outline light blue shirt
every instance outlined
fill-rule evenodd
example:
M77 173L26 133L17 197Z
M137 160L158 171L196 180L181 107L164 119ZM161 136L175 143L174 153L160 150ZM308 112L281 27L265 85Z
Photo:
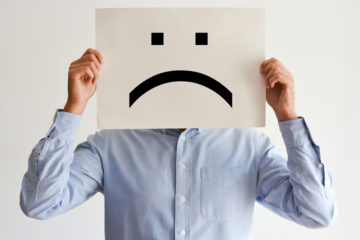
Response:
M189 128L182 133L177 129L103 130L89 136L86 141L78 145L74 151L76 135L82 116L65 112L57 111L50 131L34 148L29 158L28 169L23 179L20 201L23 212L32 218L45 219L58 215L69 210L82 203L98 192L103 193L105 202L105 235L107 240L121 239L126 240L166 240L173 239L184 240L237 240L250 239L254 205L256 201L277 214L310 228L329 226L334 217L335 201L331 176L321 161L318 147L313 141L303 118L281 122L279 126L287 149L288 159L283 156L269 138L253 129L221 129Z

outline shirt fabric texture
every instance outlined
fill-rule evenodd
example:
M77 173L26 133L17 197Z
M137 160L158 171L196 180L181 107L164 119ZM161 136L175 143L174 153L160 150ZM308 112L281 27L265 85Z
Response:
M228 240L251 239L251 231L254 205L256 201L277 214L290 220L310 228L329 226L333 220L336 206L331 175L321 160L319 148L314 142L303 117L278 123L285 143L288 157L284 157L276 146L264 135L254 129L228 128L189 128L182 132L174 129L101 130L88 137L86 141L77 145L74 152L76 135L82 116L57 110L53 124L47 134L33 149L28 162L28 169L23 178L19 204L26 215L38 219L50 218L67 211L82 203L98 192L104 194L105 208L105 240L121 239L126 240L167 240L171 239L182 240Z

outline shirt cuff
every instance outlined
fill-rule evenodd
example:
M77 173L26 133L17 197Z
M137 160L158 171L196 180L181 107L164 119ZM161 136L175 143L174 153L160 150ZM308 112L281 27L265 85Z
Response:
M312 138L308 127L303 117L299 117L299 118L293 120L283 121L278 123L279 125L280 130L284 140L286 147L297 147L305 145L312 145L314 146L315 144Z
M80 125L81 120L82 116L80 115L62 111L62 109L58 109L55 114L54 116L53 123L50 129L46 135L50 139L61 136L65 136L66 139L70 139L73 140L76 136L77 131Z

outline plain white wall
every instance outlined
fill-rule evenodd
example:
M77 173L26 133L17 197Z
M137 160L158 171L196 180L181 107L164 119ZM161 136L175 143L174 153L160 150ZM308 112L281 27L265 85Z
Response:
M206 1L178 2L142 2L71 0L52 1L48 0L0 0L0 137L0 239L54 239L104 239L103 197L99 194L74 210L50 220L40 221L25 217L19 207L19 194L22 178L27 166L27 159L33 146L44 136L51 123L55 110L64 106L67 94L67 70L70 62L79 57L86 48L95 46L94 29L94 9L98 7L146 6L190 6L207 7L212 6L267 7L267 57L276 56L293 72L296 80L297 108L298 114L305 117L315 140L321 147L322 159L331 171L334 178L339 208L339 214L334 225L327 229L313 230L304 228L279 217L259 205L256 206L253 231L255 240L266 239L278 240L283 239L360 239L358 232L358 215L360 214L359 191L357 186L360 169L359 146L360 122L359 101L357 95L360 85L359 69L360 43L359 25L360 21L360 4L355 0L303 0L299 1L281 0L259 0L210 2ZM83 116L82 124L78 133L78 143L96 130L96 106L94 97L90 102ZM276 120L271 110L267 108L267 127L262 130L284 149Z

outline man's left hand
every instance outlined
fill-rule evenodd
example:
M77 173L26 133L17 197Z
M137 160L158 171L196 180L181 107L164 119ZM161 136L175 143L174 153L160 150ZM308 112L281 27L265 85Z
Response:
M264 75L266 83L266 99L268 103L273 109L277 117L278 121L283 121L295 119L298 117L295 110L295 96L294 79L292 75L279 60L273 58L263 61L260 67L260 73Z

